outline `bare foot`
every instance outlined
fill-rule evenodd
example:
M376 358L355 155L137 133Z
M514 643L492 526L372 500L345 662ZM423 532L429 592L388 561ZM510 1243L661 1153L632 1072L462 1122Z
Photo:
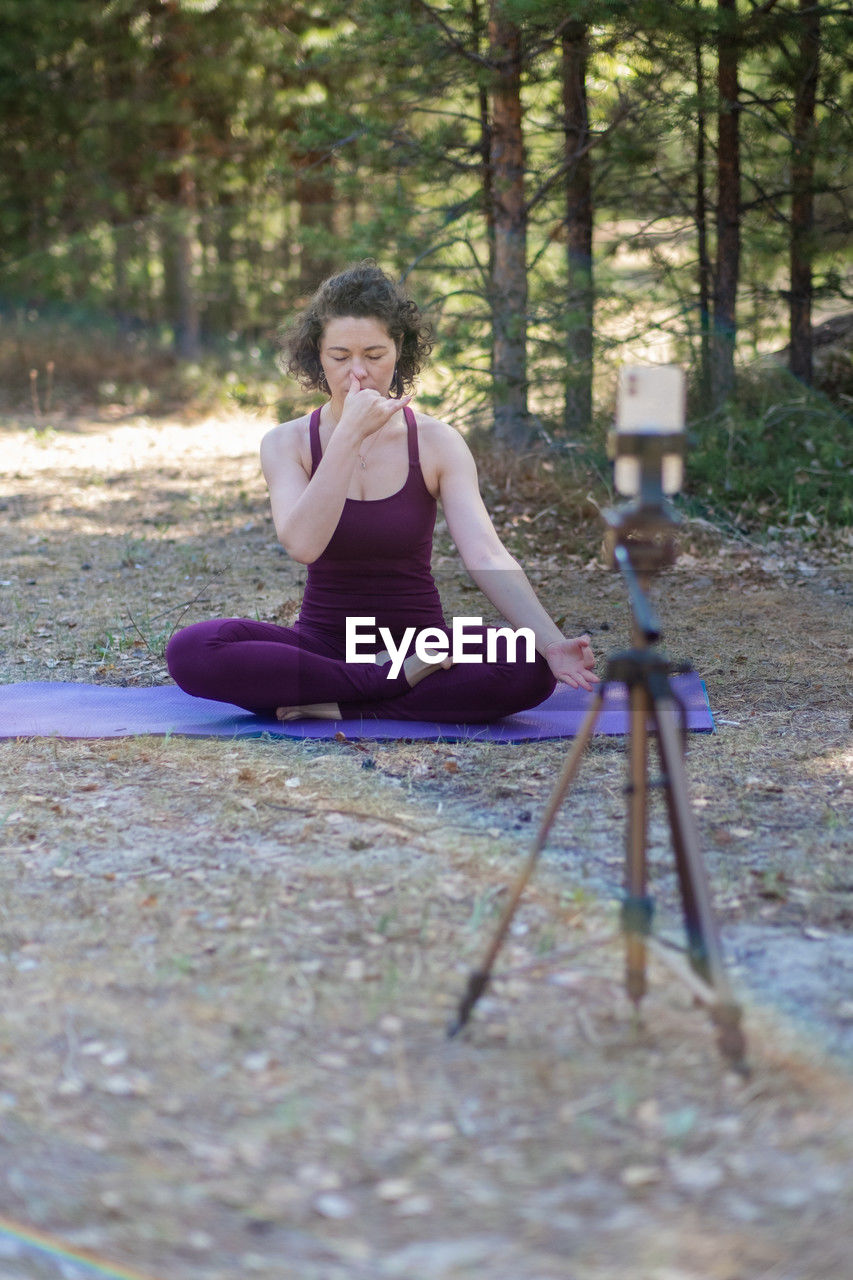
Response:
M452 659L449 655L443 659L432 663L425 662L413 653L404 662L403 669L407 682L411 688L415 687L421 680L439 669L449 669L452 665Z
M448 669L452 666L452 659L449 655L444 659L431 663L425 662L413 654L404 660L403 672L411 689L425 677L441 668ZM391 661L391 656L386 649L376 654L374 659L375 665L384 665Z
M337 703L328 702L292 707L280 707L276 709L276 719L283 722L293 721L304 718L338 720L342 719L340 708Z

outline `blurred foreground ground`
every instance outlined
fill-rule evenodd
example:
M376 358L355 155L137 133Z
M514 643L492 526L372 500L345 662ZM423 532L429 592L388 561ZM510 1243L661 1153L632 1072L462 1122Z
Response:
M624 995L615 899L622 877L624 742L595 742L467 1037L448 1043L443 1026L489 934L563 758L565 745L382 744L154 739L0 742L0 974L0 1213L166 1280L231 1280L254 1275L303 1280L616 1280L840 1280L851 1268L853 951L851 947L849 545L730 542L699 524L685 530L683 558L657 589L670 652L691 659L707 683L719 733L690 739L691 792L733 979L745 1007L753 1075L747 1083L725 1070L706 1016L654 961L640 1027ZM256 459L265 422L251 417L204 421L78 420L53 429L0 424L0 680L165 681L161 647L173 626L221 613L290 621L298 607L302 571L276 548ZM630 626L622 586L595 561L596 527L564 528L557 508L540 514L492 492L497 523L567 632L589 629L601 654L624 643ZM654 811L651 858L661 932L681 937L665 817ZM489 613L441 544L435 565L448 613ZM58 1274L0 1241L2 1280Z

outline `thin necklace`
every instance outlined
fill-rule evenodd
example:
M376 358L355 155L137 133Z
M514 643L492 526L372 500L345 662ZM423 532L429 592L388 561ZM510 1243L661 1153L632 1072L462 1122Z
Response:
M376 432L372 436L369 441L368 446L364 453L359 450L357 454L359 461L361 471L366 470L367 464L367 456L377 437L383 433L386 424Z
M361 450L357 450L357 455L361 471L366 470L367 464L366 458L376 438L384 430L384 426L370 437L370 441L367 449L362 454ZM340 418L333 420L332 430L334 430Z

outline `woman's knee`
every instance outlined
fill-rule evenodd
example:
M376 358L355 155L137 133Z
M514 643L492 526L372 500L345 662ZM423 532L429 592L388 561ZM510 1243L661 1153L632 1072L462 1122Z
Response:
M502 703L502 715L512 714L538 705L552 694L557 684L547 662L538 654L534 662L521 662L501 668L500 673L503 678L497 681L494 693L496 704Z
M545 660L537 655L536 661L501 664L487 668L482 690L484 707L490 708L490 718L496 719L532 708L548 698L554 690L556 682Z
M191 669L190 650L196 647L188 642L187 632L192 628L186 628L173 634L167 644L165 654L166 665L170 675L177 684L182 685L184 672Z
M557 682L547 662L541 655L537 655L535 663L529 665L529 673L531 693L537 698L537 703L545 700L554 692Z
M189 692L194 692L207 665L206 654L210 647L212 627L211 622L200 622L177 631L170 639L167 645L165 655L167 668L173 680L182 688Z

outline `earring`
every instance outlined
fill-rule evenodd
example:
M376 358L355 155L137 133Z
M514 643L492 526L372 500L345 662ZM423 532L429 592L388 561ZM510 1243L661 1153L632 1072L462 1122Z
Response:
M325 373L321 371L318 378L318 389L325 394L330 394L330 390Z

